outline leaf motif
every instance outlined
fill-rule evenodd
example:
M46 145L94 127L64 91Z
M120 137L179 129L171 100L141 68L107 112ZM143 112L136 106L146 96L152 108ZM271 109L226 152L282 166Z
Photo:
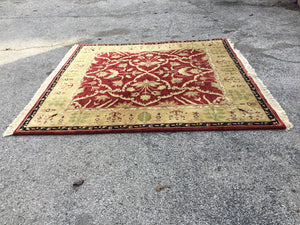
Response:
M188 56L188 54L183 52L182 52L177 55L181 56Z
M159 75L161 75L165 72L162 70L160 70L158 71Z
M184 94L184 95L190 97L197 96L198 94L198 92L194 91L189 91Z
M111 58L116 59L120 58L120 56L118 55L114 55L112 56L111 57Z
M119 72L115 70L109 70L111 74L112 75L110 75L104 78L108 79L118 76Z
M177 66L181 64L177 62L171 62L171 64L170 62L171 66Z
M99 95L101 96L96 96L95 99L99 101L105 100L110 98L109 97L105 95Z
M174 78L170 81L174 84L177 83L181 83L182 82L182 78Z
M191 69L190 72L195 74L199 73L199 70L197 69Z
M136 90L132 87L128 87L130 88L127 88L127 91L132 92Z
M159 83L154 81L150 82L149 83L150 86L154 87L158 85L159 85Z
M140 96L141 99L146 101L147 100L148 100L152 97L149 95L144 95Z
M142 66L147 64L144 62L141 62L137 63L137 64Z
M122 86L123 82L122 80L117 80L119 81L113 81L113 84L116 86Z
M190 68L188 67L184 67L186 68L182 68L178 70L179 73L186 76L190 76L192 75L188 73L187 70L188 69Z
M102 71L98 73L97 76L102 77L106 76L107 74L107 72L103 71Z
M162 85L157 88L158 90L162 90L166 89L166 86L164 85Z
M78 89L76 94L80 94L83 93L85 88L82 88Z
M159 91L154 91L150 94L156 95L160 95L162 93Z
M144 85L144 83L142 82L138 82L140 83L135 83L131 86L139 87L143 87Z

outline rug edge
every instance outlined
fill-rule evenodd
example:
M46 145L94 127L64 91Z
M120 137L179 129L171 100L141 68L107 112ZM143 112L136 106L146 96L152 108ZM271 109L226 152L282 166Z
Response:
M238 59L240 60L247 72L247 75L252 78L255 83L261 92L268 103L277 114L278 116L282 121L286 127L286 130L289 130L293 128L293 124L290 122L288 117L286 113L275 98L273 97L271 93L263 83L262 81L257 75L254 69L249 63L247 59L243 56L239 50L234 47L234 43L229 39L226 39L228 43L235 53Z
M16 118L8 127L3 134L3 137L9 136L14 134L15 131L18 127L25 117L36 103L46 89L64 65L69 59L75 51L80 45L75 43L60 62L58 65L46 79L42 84L38 90L34 95L30 101L25 107L19 114Z

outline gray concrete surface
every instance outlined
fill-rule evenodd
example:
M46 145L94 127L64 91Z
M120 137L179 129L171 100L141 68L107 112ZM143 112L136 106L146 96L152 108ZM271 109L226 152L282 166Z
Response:
M299 81L300 63L300 12L295 0L286 1L268 0L176 0L172 1L160 0L53 0L49 1L27 0L0 0L0 89L2 94L0 100L0 132L4 132L7 126L21 111L51 71L58 64L73 43L108 43L198 39L220 37L230 38L249 61L274 96L286 111L295 127L289 131L244 131L210 132L144 133L55 136L13 136L0 139L0 224L74 224L78 225L101 224L272 224L300 225L299 129L300 121ZM76 189L72 187L73 180L81 177L85 179L84 184ZM171 188L156 192L156 184L170 184Z

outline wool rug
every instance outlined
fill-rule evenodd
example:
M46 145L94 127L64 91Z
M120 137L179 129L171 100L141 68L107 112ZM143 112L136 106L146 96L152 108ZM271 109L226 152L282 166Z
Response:
M4 135L49 134L64 134L126 132L155 131L229 130L260 129L290 129L292 125L284 111L259 79L245 58L235 49L230 41L224 38L217 39L182 41L174 41L153 43L113 44L92 45L86 44L75 45L44 83L24 110L8 128Z

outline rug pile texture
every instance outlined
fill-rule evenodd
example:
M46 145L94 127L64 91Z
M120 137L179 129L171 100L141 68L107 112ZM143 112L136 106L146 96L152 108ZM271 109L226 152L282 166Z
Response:
M62 134L124 132L155 131L221 130L262 129L290 129L292 126L283 110L258 78L246 60L233 46L227 39L217 39L186 41L175 41L154 43L91 45L75 45L69 52L57 68L47 79L24 110L9 127L4 135L41 134Z

